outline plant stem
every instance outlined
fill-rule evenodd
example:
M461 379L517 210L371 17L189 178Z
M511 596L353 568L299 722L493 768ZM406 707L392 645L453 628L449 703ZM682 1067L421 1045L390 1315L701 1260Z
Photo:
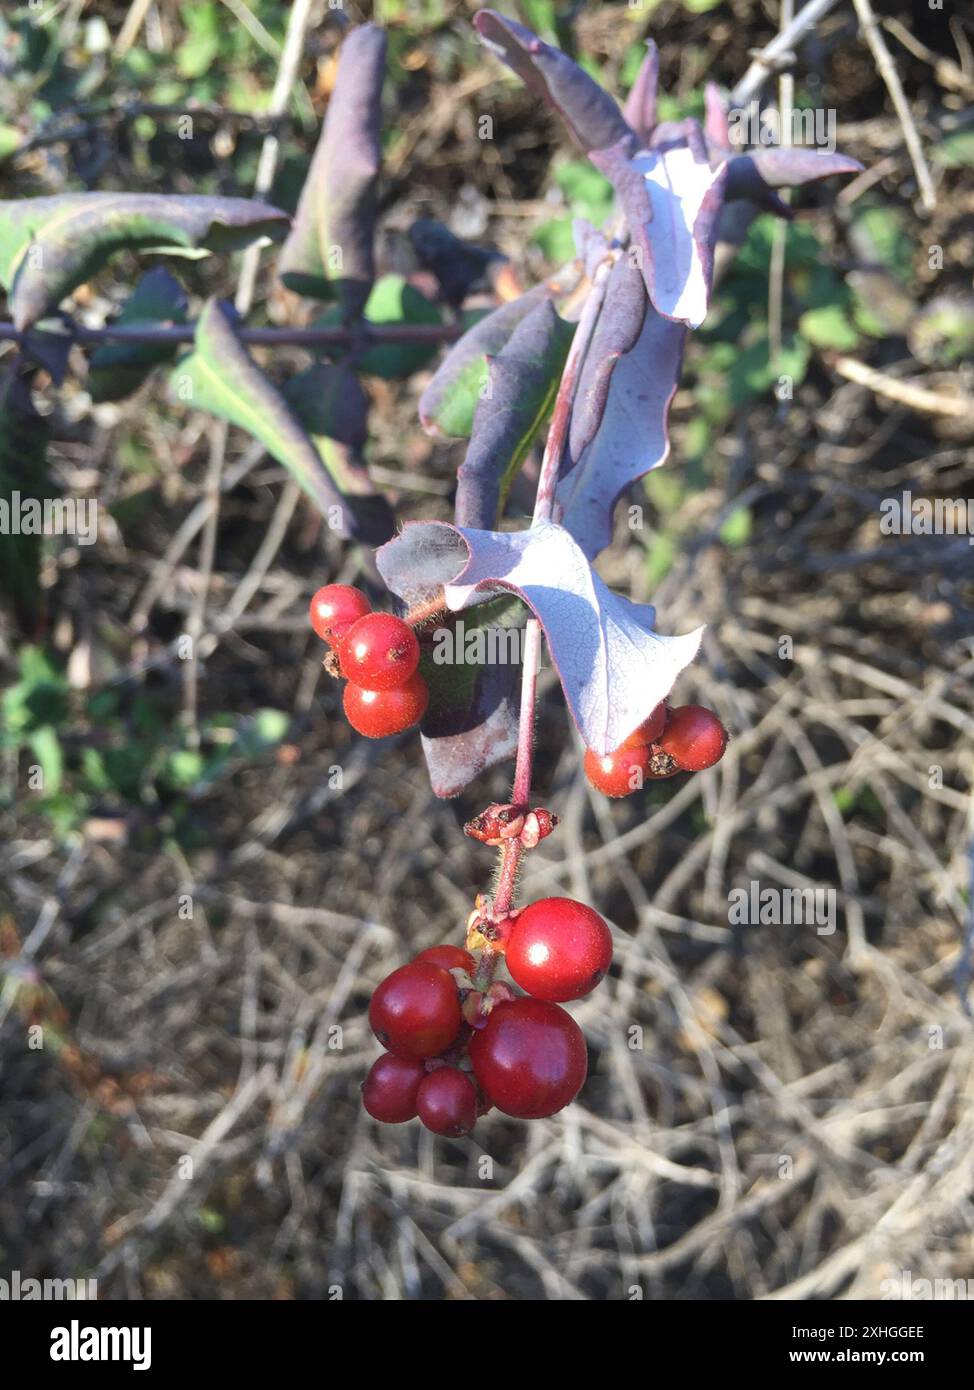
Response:
M555 491L567 440L569 424L579 375L603 302L607 278L612 262L606 259L596 271L591 289L585 301L561 377L541 466L532 521L532 525L552 519ZM513 805L528 808L532 780L537 678L542 636L541 623L533 616L526 624L517 751L512 796ZM524 848L519 839L506 842L501 849L493 911L496 917L502 917L510 911L516 888L518 871Z
M319 347L324 346L348 346L360 341L362 337L377 343L421 343L436 344L453 341L460 335L460 327L450 324L364 325L353 328L241 327L237 331L241 340L254 345ZM189 344L195 340L196 322L152 326L115 324L97 328L89 328L71 323L63 335L78 343L96 345L106 341L119 341L136 345ZM0 321L0 340L21 340L24 336L10 321ZM48 336L59 336L52 330Z

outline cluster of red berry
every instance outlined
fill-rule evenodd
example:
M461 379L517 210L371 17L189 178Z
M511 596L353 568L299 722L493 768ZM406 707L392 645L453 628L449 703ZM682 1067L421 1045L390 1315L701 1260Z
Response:
M379 738L401 732L419 722L428 706L429 689L418 669L421 648L411 626L392 614L373 612L367 596L353 586L330 584L318 590L310 602L310 618L313 629L336 653L339 671L348 681L343 698L344 713L355 730L366 737Z
M609 797L622 797L642 788L646 779L668 778L682 771L701 771L717 763L725 751L728 735L717 716L704 706L691 705L670 708L664 700L641 725L612 753L601 757L589 748L584 756L584 771L592 786Z
M375 1119L393 1124L418 1117L431 1132L456 1137L470 1133L477 1118L492 1108L524 1120L552 1115L571 1102L582 1087L587 1073L587 1050L580 1028L559 1004L588 994L607 973L612 957L611 935L605 921L589 907L567 898L547 898L511 915L490 949L503 951L511 978L528 993L519 997L503 982L477 989L478 953L447 944L430 948L390 974L374 991L369 1010L370 1026L387 1052L374 1063L362 1087L364 1107Z

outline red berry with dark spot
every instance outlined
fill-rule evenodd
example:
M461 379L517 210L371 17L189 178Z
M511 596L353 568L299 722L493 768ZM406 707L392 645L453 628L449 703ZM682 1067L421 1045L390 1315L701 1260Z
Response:
M501 1111L516 1118L533 1119L552 1115L573 1100L583 1085L587 1071L587 1053L584 1037L572 1017L556 1004L533 998L521 998L497 1004L491 1012L486 1026L473 1037L468 1051L476 1078L485 1095Z
M427 1074L423 1062L400 1057L387 1053L374 1062L361 1088L364 1108L373 1118L386 1123L403 1123L417 1116L417 1093L421 1083Z
M447 970L456 969L461 969L470 973L474 971L476 963L471 953L460 947L452 944L445 943L422 950L415 958L416 961L425 961L439 966Z
M583 763L585 775L593 787L608 796L617 798L626 796L642 788L647 775L649 754L647 746L623 747L607 755L598 755L591 749L586 750Z
M309 614L312 628L320 638L335 647L359 619L371 612L371 605L365 594L355 587L339 584L330 584L319 589L311 600Z
M612 958L612 936L604 920L591 907L567 898L555 897L538 901L525 908L516 918L508 940L505 957L508 969L515 982L534 998L555 1002L565 1002L583 997L596 987L608 971Z
M422 1059L438 1055L453 1043L461 1027L461 1013L456 983L448 971L427 962L412 962L392 972L373 993L369 1009L369 1022L380 1043L391 1053L403 1058Z
M358 619L345 634L339 647L339 661L342 675L352 682L369 690L390 690L404 685L416 672L420 657L419 643L411 627L401 619L391 614L375 612Z
M473 1078L456 1067L442 1066L428 1073L420 1084L417 1096L417 1112L424 1126L434 1133L451 1137L460 1137L469 1133L477 1120L479 1098Z
M668 713L666 701L659 703L652 712L622 744L620 748L627 749L648 745L657 741L666 727Z
M704 707L692 705L672 709L664 734L657 740L659 746L674 759L681 769L688 771L701 771L713 766L723 756L729 736L715 713Z
M428 685L417 671L405 683L394 689L386 690L367 689L351 682L346 686L343 697L343 707L349 722L356 731L370 738L380 738L401 732L419 722L426 710L429 699Z

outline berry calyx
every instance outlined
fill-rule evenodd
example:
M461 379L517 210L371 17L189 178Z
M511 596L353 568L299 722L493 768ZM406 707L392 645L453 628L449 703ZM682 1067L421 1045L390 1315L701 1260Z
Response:
M369 1009L369 1023L380 1043L391 1053L406 1059L424 1059L441 1053L453 1043L462 1025L460 1006L456 984L449 972L428 962L412 962L392 972L373 993Z
M666 701L661 701L652 712L628 737L622 744L620 748L627 749L636 748L649 745L657 741L667 725L668 712Z
M713 766L723 756L729 736L715 713L702 706L688 705L672 709L665 731L657 741L660 748L671 756L683 771L701 771Z
M612 935L602 917L588 906L567 898L553 897L535 902L524 909L516 918L507 943L506 961L509 972L516 983L534 998L555 1002L564 1002L580 998L591 992L605 976L612 961Z
M437 965L446 970L461 969L470 974L476 969L476 963L471 953L461 947L448 943L444 943L423 950L415 957L415 961L423 961Z
M429 699L428 685L417 671L396 689L377 690L369 689L350 682L344 690L343 707L348 721L357 732L369 738L380 738L401 732L419 722L426 710Z
M371 605L366 595L356 587L339 584L330 584L319 589L311 600L309 611L311 625L317 636L333 647L337 646L357 620L371 612Z
M417 1113L424 1126L434 1133L451 1137L460 1137L469 1133L473 1128L478 1115L479 1097L474 1081L468 1074L455 1067L442 1066L428 1073L420 1083L417 1095Z
M615 798L626 796L642 788L648 772L649 750L645 745L628 748L624 746L605 756L596 754L592 749L586 749L583 764L585 775L592 786L606 795Z
M364 1108L374 1119L387 1123L403 1123L417 1116L417 1093L421 1083L427 1074L423 1062L400 1057L387 1053L376 1060L361 1087Z
M557 1004L535 998L521 998L495 1005L485 1027L473 1037L468 1051L476 1078L486 1097L500 1110L509 1115L526 1119L541 1118L554 1114L573 1100L583 1085L587 1072L587 1052L584 1037L574 1020Z
M374 612L360 618L346 631L339 648L340 671L350 681L369 690L390 690L403 686L416 672L420 657L419 643L411 627L393 614Z

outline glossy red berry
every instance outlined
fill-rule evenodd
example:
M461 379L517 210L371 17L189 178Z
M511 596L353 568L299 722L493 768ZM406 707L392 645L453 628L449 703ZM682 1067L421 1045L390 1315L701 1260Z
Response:
M461 1016L457 987L453 977L441 967L425 962L412 962L392 972L374 991L369 1008L369 1022L378 1040L388 1051L404 1058L420 1059L436 1056L450 1046L460 1030Z
M689 771L701 771L714 765L723 755L728 739L727 733L716 714L702 706L688 705L672 709L664 734L657 741L659 746L674 759L681 769Z
M338 644L356 621L371 612L371 605L365 594L355 587L339 584L331 584L320 588L311 599L309 614L312 628L319 637L334 647Z
M584 1037L574 1020L556 1004L533 998L523 998L496 1004L485 1027L474 1035L468 1051L477 1081L488 1099L500 1110L515 1117L528 1119L546 1117L565 1107L579 1092L587 1074L587 1053Z
M437 965L446 970L459 969L472 973L476 967L476 963L471 953L460 947L452 944L445 943L422 950L415 958L416 961L424 961Z
M339 662L342 675L356 684L370 690L390 690L404 685L416 671L420 657L419 643L412 629L401 619L392 614L375 612L359 618L345 634L339 646Z
M629 749L648 745L657 741L666 727L668 713L666 701L659 703L652 712L622 744L620 748Z
M423 1062L386 1053L373 1064L362 1086L363 1107L373 1118L386 1123L403 1123L417 1116L417 1094L420 1084L427 1075Z
M598 755L591 749L586 750L583 763L585 775L593 787L611 797L623 797L641 789L647 776L649 757L648 747L642 745L629 748L624 746L605 756Z
M417 672L396 689L378 691L364 688L351 682L346 686L343 697L343 707L349 722L356 731L370 738L380 738L401 732L419 722L425 712L429 698L429 690L423 677Z
M473 1129L478 1113L479 1098L476 1086L471 1076L455 1067L442 1066L428 1073L420 1084L417 1096L417 1111L420 1119L426 1128L437 1134L453 1137L465 1136Z
M606 975L612 960L612 940L609 928L599 914L586 905L567 898L554 897L538 901L525 908L516 918L507 943L505 959L509 972L516 983L534 998L555 1002L564 1002L580 998L589 993Z

